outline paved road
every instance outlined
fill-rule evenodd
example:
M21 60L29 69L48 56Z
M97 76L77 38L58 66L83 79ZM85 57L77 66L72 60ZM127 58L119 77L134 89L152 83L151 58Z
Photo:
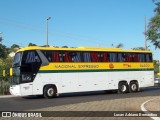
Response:
M100 100L103 107L103 104L106 104L105 101L109 101L107 102L113 101L110 106L112 106L112 109L110 108L101 109L101 106L100 109L101 110L116 110L114 111L118 110L117 108L121 109L122 111L125 110L131 111L134 110L140 110L138 107L137 109L135 104L135 109L133 108L134 106L134 102L137 104L137 107L141 105L144 101L151 97L156 97L160 96L160 87L151 87L149 88L143 89L142 92L134 93L123 94L111 93L106 94L103 92L93 92L87 93L69 94L65 94L60 96L60 97L52 99L48 99L33 97L29 97L23 98L19 97L5 98L0 98L0 111L13 111L32 110L56 110L57 107L58 109L59 110L64 109L66 108L60 106L66 106L71 105L71 107L74 107L73 105L79 104L83 108L77 107L81 109L79 110L84 110L85 107L88 107L83 103L89 103L96 104ZM122 104L123 100L125 100L128 105L133 105L132 108L127 106L127 105L123 106ZM74 111L75 110L73 108L71 109L69 109ZM92 110L92 108L87 108L91 110ZM134 101L133 103L131 102L132 100ZM122 109L122 107L126 108L124 109ZM97 109L95 108L93 109L95 110ZM131 101L127 101L129 100L131 100ZM120 105L120 107L117 106ZM67 111L68 109L68 108L66 109Z

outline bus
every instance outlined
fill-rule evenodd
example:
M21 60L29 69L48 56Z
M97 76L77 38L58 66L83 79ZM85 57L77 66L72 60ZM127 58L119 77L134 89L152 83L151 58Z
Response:
M131 93L140 91L141 88L145 87L154 86L154 68L152 56L152 52L147 50L124 50L120 48L108 48L88 47L66 48L47 47L33 46L22 48L16 52L13 62L12 69L13 73L11 81L10 92L13 95L19 96L38 95L42 95L46 98L52 98L64 93L99 91L116 90L120 93Z

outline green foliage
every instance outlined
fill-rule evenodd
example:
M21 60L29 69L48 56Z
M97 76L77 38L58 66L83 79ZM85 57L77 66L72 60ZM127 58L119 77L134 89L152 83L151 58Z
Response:
M13 44L9 49L9 53L14 52L16 52L19 48L20 50L20 46L16 44Z
M68 46L62 46L62 48L68 48Z
M11 49L20 48L20 46L16 44L13 44L11 47Z
M145 50L145 48L143 47L137 47L133 48L133 50Z
M121 43L120 43L115 47L118 48L123 48L123 44Z
M156 76L159 71L159 62L156 60L154 60L154 72Z
M1 38L3 37L0 37L0 41L1 43L3 39Z
M28 46L38 46L35 44L31 43L30 42Z
M5 45L0 44L0 59L6 58L8 56L8 52L9 52Z
M155 14L155 16L151 18L151 19L148 25L148 29L146 33L146 34L148 38L148 40L150 40L156 48L160 48L160 2L159 2L156 0L152 1L155 3L156 7L154 10Z
M121 43L120 43L116 45L115 48L123 48L125 46ZM114 47L114 44L112 44L112 47Z
M0 59L0 75L1 77L3 72L1 71L6 70L6 73L8 77L9 75L9 71L12 66L12 64L13 58L9 57L5 58L7 59Z

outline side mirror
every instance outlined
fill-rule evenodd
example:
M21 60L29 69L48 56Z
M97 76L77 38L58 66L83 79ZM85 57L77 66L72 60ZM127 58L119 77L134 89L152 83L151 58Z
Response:
M13 74L13 70L14 69L10 68L10 76L14 75Z
M3 73L3 77L7 76L6 75L6 71L4 69L2 75Z

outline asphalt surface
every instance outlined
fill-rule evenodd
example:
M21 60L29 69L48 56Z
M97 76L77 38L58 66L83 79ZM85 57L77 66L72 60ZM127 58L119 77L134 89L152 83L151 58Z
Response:
M160 87L156 86L158 87L151 87L143 89L142 90L141 92L135 93L122 94L112 93L109 91L108 93L102 92L104 91L94 92L80 93L68 94L64 94L58 97L59 98L47 99L41 97L31 96L30 96L22 98L22 97L1 98L0 99L0 111L20 111L35 110L51 107L61 106L73 104L78 104L82 103L98 101L109 100L114 100L131 98L135 99L138 101L139 98L151 97L155 97L160 96ZM140 102L139 104L141 104ZM116 106L116 103L115 104Z

